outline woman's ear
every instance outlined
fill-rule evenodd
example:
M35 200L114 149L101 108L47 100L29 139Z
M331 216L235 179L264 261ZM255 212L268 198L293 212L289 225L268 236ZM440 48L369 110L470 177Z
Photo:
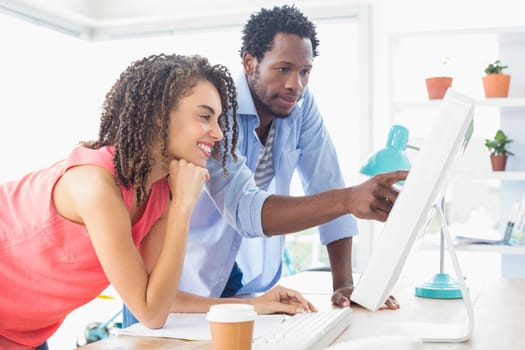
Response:
M243 66L246 74L249 75L254 74L257 63L257 59L255 57L248 53L244 53L243 56Z
M161 115L156 115L154 118L154 122L156 127L160 129L162 126L162 120L160 116Z

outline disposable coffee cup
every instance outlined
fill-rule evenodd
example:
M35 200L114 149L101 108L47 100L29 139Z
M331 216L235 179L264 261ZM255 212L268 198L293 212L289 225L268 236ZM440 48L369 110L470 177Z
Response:
M212 350L251 350L255 317L257 315L252 305L244 304L219 304L211 306L206 318L209 321L212 341Z

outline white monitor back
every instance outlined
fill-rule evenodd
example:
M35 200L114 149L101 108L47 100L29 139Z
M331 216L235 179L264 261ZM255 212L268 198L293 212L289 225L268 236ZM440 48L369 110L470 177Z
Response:
M446 188L454 162L463 151L471 137L473 130L473 100L449 89L439 108L434 124L424 142L416 161L413 165L378 239L375 244L369 261L351 296L351 300L372 311L379 309L385 302L391 293L417 236L424 228L432 211L432 207L440 198Z

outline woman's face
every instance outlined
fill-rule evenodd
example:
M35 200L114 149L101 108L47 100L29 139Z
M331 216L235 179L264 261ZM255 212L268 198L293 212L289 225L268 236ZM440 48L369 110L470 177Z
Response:
M222 111L222 106L219 93L213 84L206 80L200 80L191 91L190 94L179 99L177 107L170 112L170 119L168 125L168 152L170 159L184 159L198 166L205 167L207 161L210 156L215 143L223 139L223 134L218 123L218 118Z

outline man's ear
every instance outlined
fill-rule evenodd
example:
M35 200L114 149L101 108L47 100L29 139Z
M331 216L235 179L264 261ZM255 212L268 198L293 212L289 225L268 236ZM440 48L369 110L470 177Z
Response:
M243 56L243 66L246 74L249 75L254 74L255 70L256 70L257 60L255 57L248 53L244 53Z

